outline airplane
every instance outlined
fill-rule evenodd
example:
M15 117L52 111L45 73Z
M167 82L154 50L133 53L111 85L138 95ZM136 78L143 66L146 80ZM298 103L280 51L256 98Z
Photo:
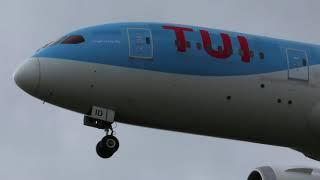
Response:
M312 44L291 41L208 28L167 23L137 22L133 23L113 23L84 28L67 34L43 47L19 66L14 75L15 82L22 90L43 101L84 115L84 125L105 130L107 135L96 145L97 154L102 158L109 158L119 149L119 142L113 132L113 123L117 122L147 127L229 139L287 147L296 150L313 159L320 160L320 46ZM305 180L320 178L315 176L319 170L312 168L298 167L281 170L267 166L255 169L249 176L248 180L259 180L298 179L303 176Z

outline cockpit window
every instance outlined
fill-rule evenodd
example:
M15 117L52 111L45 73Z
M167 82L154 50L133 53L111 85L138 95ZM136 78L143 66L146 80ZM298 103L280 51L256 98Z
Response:
M41 48L46 48L50 46L55 42L53 41L52 41L48 43L44 46Z
M47 44L43 47L36 51L42 50L40 49L45 49L45 48L53 46L59 44L79 44L85 42L85 40L83 36L79 35L74 35L70 36L64 36L55 41L53 41Z
M64 36L54 41L52 41L49 43L47 43L44 47L43 45L42 49L58 44L59 44L68 37Z
M61 43L62 44L79 44L84 42L86 40L82 37L84 36L78 35L72 35L74 36L69 36L64 39Z
M64 36L58 39L59 40L54 41L53 45L58 44L59 44L67 38L68 37Z

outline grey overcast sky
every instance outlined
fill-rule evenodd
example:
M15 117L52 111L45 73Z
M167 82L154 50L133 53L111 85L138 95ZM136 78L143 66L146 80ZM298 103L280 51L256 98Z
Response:
M39 180L74 179L151 180L235 180L246 179L251 169L266 165L303 165L319 167L319 163L306 158L302 154L286 148L275 147L172 132L163 131L119 124L116 130L121 144L120 149L113 158L106 160L99 159L95 153L95 146L98 140L103 136L103 132L92 128L84 127L82 123L82 115L49 105L31 97L15 86L12 75L17 65L34 53L36 49L66 33L79 28L104 23L131 21L144 21L167 22L202 26L300 41L315 43L320 43L320 22L319 0L177 0L27 0L1 0L0 7L0 59L2 63L0 74L1 85L0 102L1 112L0 135L0 179L8 179Z

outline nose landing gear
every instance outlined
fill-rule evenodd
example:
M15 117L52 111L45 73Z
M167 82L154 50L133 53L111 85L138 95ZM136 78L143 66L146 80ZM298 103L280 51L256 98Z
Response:
M117 138L113 135L113 131L111 128L111 134L108 134L108 129L106 132L106 136L102 138L102 140L97 143L96 147L96 151L98 155L102 158L110 158L119 148L119 142Z
M99 141L96 146L96 151L99 157L106 159L106 158L110 158L119 148L119 143L118 139L114 136L114 133L112 125L114 121L115 112L112 110L105 109L98 107L93 106L95 107L92 108L92 112L90 116L84 116L84 125L100 129L104 129L106 133L106 136L102 138L103 139Z

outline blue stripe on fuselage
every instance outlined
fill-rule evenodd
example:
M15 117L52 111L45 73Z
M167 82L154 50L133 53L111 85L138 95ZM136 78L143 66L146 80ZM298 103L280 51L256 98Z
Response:
M213 76L245 75L266 73L280 71L288 69L286 54L285 52L286 48L290 48L302 50L307 52L310 65L320 64L318 60L319 55L319 46L301 43L249 35L241 34L247 38L249 43L250 49L256 54L248 64L242 61L238 51L240 47L237 37L240 33L229 32L181 25L175 25L182 27L191 27L195 32L185 32L186 39L191 42L191 48L188 48L186 52L178 52L174 42L176 38L174 31L166 30L162 29L163 24L151 23L121 23L115 24L103 25L84 29L73 32L67 35L81 35L85 37L86 41L80 44L59 44L48 47L37 52L33 57L42 57L66 59L94 63L104 64L157 71L173 73L196 75ZM127 28L146 28L151 29L153 37L154 49L154 57L152 60L134 59L129 59ZM196 43L200 42L202 45L202 41L199 30L204 29L215 35L211 37L215 45L222 44L221 39L218 35L222 32L228 33L232 39L234 54L227 59L217 59L207 54L203 48L200 50L196 48ZM262 51L265 55L265 59L261 60L258 55Z

